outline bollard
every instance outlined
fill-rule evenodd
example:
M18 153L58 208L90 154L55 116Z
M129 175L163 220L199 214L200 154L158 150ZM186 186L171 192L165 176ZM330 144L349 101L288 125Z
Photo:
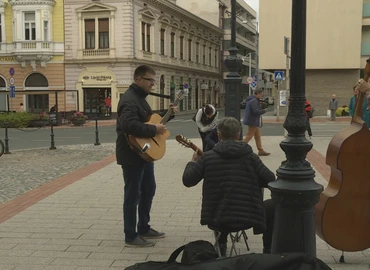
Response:
M54 137L53 126L53 122L51 119L50 123L51 131L50 137L51 135L51 145L49 149L51 150L55 150L56 149L55 144Z
M9 151L9 145L8 140L9 142L8 135L8 129L9 123L7 122L5 122L5 137L4 142L5 140L4 150L4 154L12 154Z
M99 138L98 123L98 117L95 117L95 125L96 129L95 133L96 137L95 135L95 141L94 145L100 145Z

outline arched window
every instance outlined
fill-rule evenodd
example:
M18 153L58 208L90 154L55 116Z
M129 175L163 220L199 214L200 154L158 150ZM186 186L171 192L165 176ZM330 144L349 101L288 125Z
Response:
M1 77L0 78L0 88L5 88L6 87L6 83L4 79Z
M0 94L0 111L6 111L7 109L7 97L5 93L4 94ZM0 77L0 90L6 90L6 83L4 79L5 78Z
M27 110L28 110L35 113L48 112L49 110L49 94L31 94L27 95ZM26 78L25 83L25 89L29 91L39 91L48 90L48 81L46 77L42 74L40 73L32 73Z
M40 73L32 73L26 78L25 83L25 87L48 87L48 81L46 77Z

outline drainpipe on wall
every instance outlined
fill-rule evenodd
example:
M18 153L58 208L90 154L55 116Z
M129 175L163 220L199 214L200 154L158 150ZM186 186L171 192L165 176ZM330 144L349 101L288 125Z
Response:
M136 59L136 30L135 25L136 27L136 20L137 18L135 8L135 1L133 0L132 3L133 20L133 58Z

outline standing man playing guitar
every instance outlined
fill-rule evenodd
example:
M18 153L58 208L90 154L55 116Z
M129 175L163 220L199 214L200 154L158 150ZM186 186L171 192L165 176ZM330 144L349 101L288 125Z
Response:
M125 244L128 247L144 247L153 246L155 243L145 239L154 239L166 237L164 233L152 229L149 224L150 220L150 212L154 195L155 195L156 185L154 173L154 163L146 161L142 158L134 147L129 143L128 136L133 136L143 138L150 138L154 137L158 134L164 134L167 130L166 125L159 123L154 125L150 124L145 124L153 113L151 108L146 99L147 95L151 93L155 81L154 77L156 74L152 67L145 65L138 66L134 73L134 82L129 88L121 97L118 106L118 114L116 130L117 131L116 152L117 163L122 166L124 182L124 192L123 215L124 222ZM171 106L172 113L177 113L177 107ZM138 210L138 222L135 218Z

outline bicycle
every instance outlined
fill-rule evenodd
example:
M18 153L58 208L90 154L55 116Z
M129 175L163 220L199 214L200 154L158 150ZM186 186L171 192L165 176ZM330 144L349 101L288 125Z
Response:
M5 147L3 142L2 141L1 139L0 142L0 158L4 153Z

